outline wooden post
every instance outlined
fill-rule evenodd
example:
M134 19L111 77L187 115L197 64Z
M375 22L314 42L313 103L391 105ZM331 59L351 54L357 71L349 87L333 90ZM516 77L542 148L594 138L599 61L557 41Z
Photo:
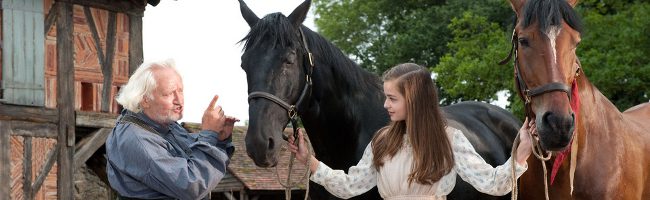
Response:
M117 14L113 11L109 11L109 15L107 28L106 45L106 49L105 60L102 67L102 72L104 76L101 104L101 112L109 112L110 108L112 86L113 62L115 53L116 39L116 34Z
M142 19L143 13L141 14L129 14L129 28L130 26L129 33L129 76L132 75L139 65L143 63L143 52L142 45L143 47L142 34L142 26L143 24Z
M11 187L10 174L10 170L11 166L10 161L10 135L11 131L9 125L9 121L0 120L0 181L0 195L0 199L10 199L10 191Z
M34 194L32 190L32 137L26 136L28 137L23 137L24 139L23 158L23 187L24 199L29 200L33 200L34 198Z
M57 5L58 13L56 22L57 40L56 44L57 50L57 104L59 116L58 127L58 139L57 148L59 148L58 160L57 183L57 189L58 199L74 199L74 188L73 179L74 171L73 160L75 140L74 84L74 70L73 21L73 5L66 1L59 1Z

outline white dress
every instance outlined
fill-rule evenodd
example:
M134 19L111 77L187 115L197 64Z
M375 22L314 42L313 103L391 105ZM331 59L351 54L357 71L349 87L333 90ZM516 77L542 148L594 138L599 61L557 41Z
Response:
M413 159L412 154L412 148L405 137L404 144L394 157L386 161L380 171L375 170L372 161L373 156L371 143L366 148L364 154L357 165L350 167L347 174L342 170L333 170L323 163L319 163L317 170L309 179L324 186L330 193L340 198L347 199L364 193L376 186L382 198L390 200L436 200L445 199L455 186L457 173L464 180L474 186L478 191L492 195L501 196L511 191L511 158L503 164L495 168L485 162L475 150L464 135L459 130L449 127L446 131L451 141L455 165L451 172L432 185L422 185L414 181L409 188L408 179ZM517 163L515 169L516 178L519 178L527 168L527 164L522 166Z

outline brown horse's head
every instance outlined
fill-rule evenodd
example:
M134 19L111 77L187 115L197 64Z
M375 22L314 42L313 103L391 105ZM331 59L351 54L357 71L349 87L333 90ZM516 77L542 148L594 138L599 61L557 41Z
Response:
M580 20L573 9L578 0L510 0L510 4L517 15L517 21L513 35L513 45L515 49L515 69L517 86L521 96L526 102L527 117L535 118L541 146L544 150L557 151L566 148L572 138L575 126L575 115L570 106L571 88L579 72L578 60L575 52L580 40L581 25Z

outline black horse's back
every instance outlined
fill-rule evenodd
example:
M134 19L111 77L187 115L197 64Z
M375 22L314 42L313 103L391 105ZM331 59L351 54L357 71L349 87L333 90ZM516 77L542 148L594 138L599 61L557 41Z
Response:
M497 106L486 103L467 101L448 106L442 107L442 111L447 119L448 126L461 130L476 150L483 158L486 162L494 167L504 164L510 156L512 145L518 131L523 123L508 111ZM477 192L466 192L476 190L472 186L457 176L455 189L448 195L448 199L510 199L509 195L497 197Z

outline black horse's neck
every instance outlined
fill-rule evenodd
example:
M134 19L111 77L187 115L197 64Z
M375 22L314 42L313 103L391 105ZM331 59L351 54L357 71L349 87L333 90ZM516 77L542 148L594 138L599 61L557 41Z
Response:
M319 35L304 27L305 36L315 61L315 68L313 74L313 90L307 107L299 110L301 117L309 135L317 156L321 160L332 167L337 168L349 167L345 163L356 163L360 158L366 146L376 131L388 122L388 116L383 107L383 94L379 78L359 67L336 47ZM349 152L356 152L352 156Z

